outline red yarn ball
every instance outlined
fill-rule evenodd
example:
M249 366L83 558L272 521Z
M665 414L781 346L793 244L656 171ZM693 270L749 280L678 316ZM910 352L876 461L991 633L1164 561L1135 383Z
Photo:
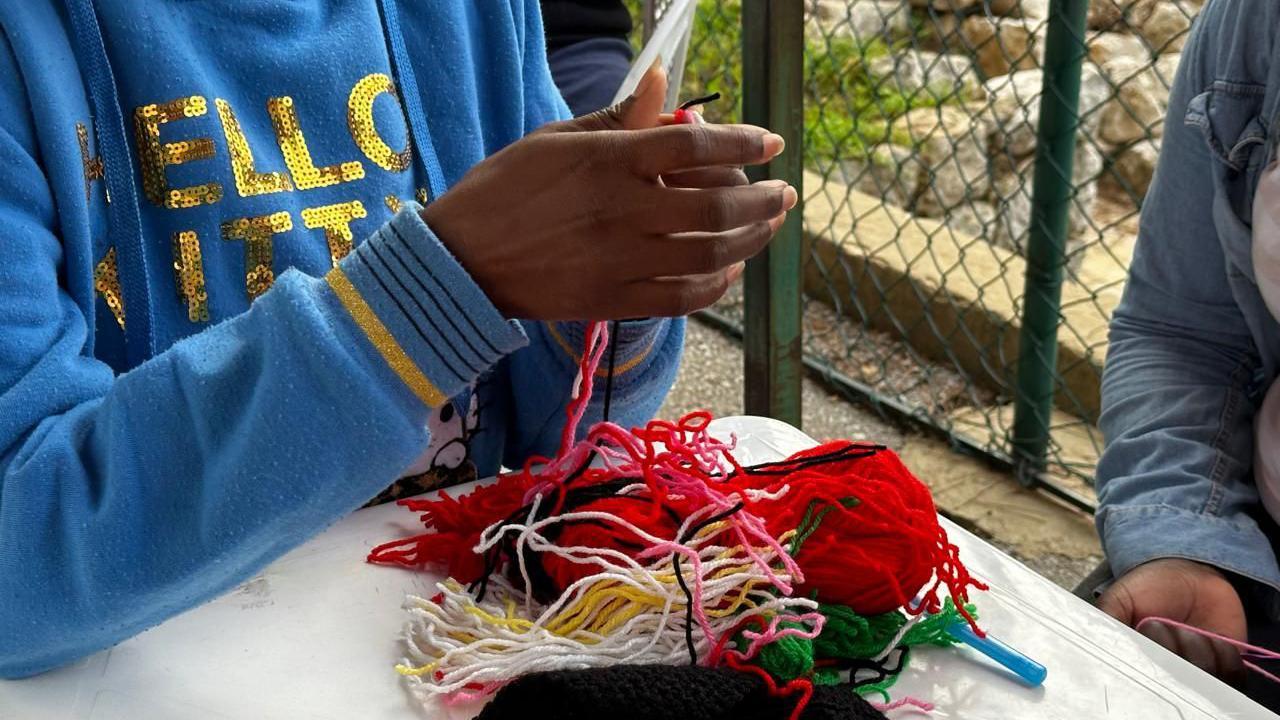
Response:
M795 469L780 476L738 475L734 481L760 489L776 490L786 484L790 488L780 499L754 502L751 509L762 517L771 533L779 536L791 529L804 530L805 521L818 523L812 533L798 538L800 549L794 556L805 578L796 591L799 596L815 595L820 602L848 606L863 616L885 613L907 605L936 576L950 575L949 552L929 489L906 469L896 454L884 449L865 456L805 466L805 460L858 448L851 442L834 442L794 455L782 467Z
M562 548L576 547L599 548L616 550L633 559L651 546L652 541L641 537L629 528L617 522L602 519L598 521L568 523L559 533L555 543ZM575 508L574 512L596 512L607 513L625 521L662 540L674 540L679 530L676 519L651 502L642 499L623 497L606 497ZM593 562L575 562L553 553L542 553L539 558L544 569L561 592L580 579L591 576L601 571L601 566Z

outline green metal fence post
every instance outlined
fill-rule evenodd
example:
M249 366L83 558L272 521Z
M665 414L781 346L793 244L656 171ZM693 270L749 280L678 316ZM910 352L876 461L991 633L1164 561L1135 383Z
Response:
M746 412L780 419L797 427L801 425L802 337L802 208L796 207L769 248L749 263L745 275L744 395ZM742 25L743 81L743 121L769 128L786 139L787 151L766 167L749 170L752 181L770 178L786 180L798 190L802 189L803 161L804 4L801 0L743 0Z
M1069 229L1069 213L1074 194L1073 172L1082 66L1087 50L1084 40L1088 0L1051 0L1045 47L1044 72L1034 174L1032 223L1028 240L1023 315L1017 371L1017 390L1012 442L1019 478L1029 486L1045 467L1057 374L1058 330L1066 239Z

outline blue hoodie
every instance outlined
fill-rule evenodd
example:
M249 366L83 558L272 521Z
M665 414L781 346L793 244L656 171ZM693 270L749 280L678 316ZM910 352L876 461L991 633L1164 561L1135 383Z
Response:
M0 677L28 676L106 647L225 591L377 494L410 468L424 477L463 479L554 451L582 340L582 326L511 321L501 315L415 212L483 158L567 111L550 81L536 0L27 0L0 4L0 296ZM611 417L637 424L655 412L674 376L684 328L676 321L625 324L617 345Z

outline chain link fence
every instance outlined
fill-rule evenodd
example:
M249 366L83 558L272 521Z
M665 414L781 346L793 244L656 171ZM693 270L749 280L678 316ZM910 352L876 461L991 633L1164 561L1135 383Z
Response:
M1084 0L1051 0L777 0L805 3L805 203L804 344L806 364L851 397L944 432L957 444L1013 464L1016 414L1038 413L1026 427L1047 428L1047 458L1034 475L1083 507L1091 503L1090 481L1102 443L1095 427L1108 320L1120 296L1136 237L1138 216L1158 155L1168 98L1181 48L1203 0L1092 0L1085 14ZM719 91L726 99L708 108L709 120L738 120L742 87L741 0L700 0L683 96ZM1028 250L1034 227L1036 161L1050 164L1045 185L1067 199L1066 231L1049 246L1062 277L1057 329L1027 327ZM1078 127L1071 172L1037 147L1048 37L1054 26L1070 47L1066 62L1081 63L1079 95L1045 103L1057 112L1076 107ZM1025 334L1037 332L1056 340L1057 362L1037 366L1053 395L1052 410L1028 402L1028 364L1019 375L1018 358ZM741 327L741 298L730 297L710 317L734 330ZM662 2L635 0L639 29ZM1033 277L1045 274L1033 261Z

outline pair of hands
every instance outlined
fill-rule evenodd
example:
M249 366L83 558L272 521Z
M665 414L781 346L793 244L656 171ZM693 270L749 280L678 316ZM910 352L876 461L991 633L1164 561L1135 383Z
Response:
M1127 625L1136 626L1146 617L1163 617L1216 633L1240 641L1247 641L1247 625L1243 604L1234 586L1220 571L1210 566L1184 559L1158 559L1136 567L1114 582L1099 599L1099 608ZM1146 636L1204 670L1238 687L1244 681L1245 669L1239 652L1229 644L1152 621L1139 629Z
M678 124L661 110L667 87L666 74L655 67L645 76L635 94L619 106L577 119L548 125L478 164L453 188L423 210L424 219L505 317L541 320L598 320L653 316L681 316L714 303L741 274L744 262L766 246L797 202L797 192L781 180L749 184L741 166L764 164L784 151L783 139L759 127Z

